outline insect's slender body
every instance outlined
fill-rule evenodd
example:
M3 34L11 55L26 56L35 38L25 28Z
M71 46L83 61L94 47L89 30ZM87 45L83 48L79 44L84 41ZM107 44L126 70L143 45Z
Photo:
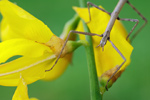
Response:
M122 8L127 1L128 0L119 0L119 1L115 8L111 14L111 16L108 24L104 33L103 32L103 37L101 41L100 42L100 46L103 47L104 47L104 46L109 38L110 38L110 33L115 22L118 17L119 14Z

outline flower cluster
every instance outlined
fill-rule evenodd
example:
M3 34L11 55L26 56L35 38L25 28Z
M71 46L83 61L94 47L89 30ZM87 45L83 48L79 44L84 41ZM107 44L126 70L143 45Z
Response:
M0 0L0 12L3 17L1 23L1 28L0 32L1 37L0 50L0 85L7 86L18 86L16 90L12 99L15 100L29 100L28 93L27 88L27 84L30 84L38 80L53 80L57 78L64 72L68 65L71 61L72 55L73 50L76 49L79 45L74 49L70 48L75 45L68 43L65 47L64 51L63 51L60 59L54 68L50 72L45 72L45 70L50 69L53 65L59 54L65 42L66 37L68 31L65 32L65 36L61 36L64 38L60 38L53 34L49 28L41 21L33 16L23 9L7 0ZM97 72L101 82L101 80L108 80L117 67L117 65L120 65L123 60L116 50L112 47L110 43L106 44L104 51L101 50L101 48L95 48L99 43L101 37L96 36L92 37L93 41L93 46L96 66ZM111 81L111 85L121 74L130 63L130 56L133 48L130 44L126 39L127 33L124 28L122 24L117 20L111 32L111 39L113 42L125 56L127 60L126 62L113 78ZM87 24L92 34L93 33L101 34L104 32L108 22L110 18L110 16L100 11L95 8L91 8L91 15L92 21ZM88 22L89 18L88 12L87 8L82 8L74 7L74 9L80 17L86 22ZM84 32L83 27L81 20L78 25L76 30ZM76 39L76 35L71 35L70 41ZM16 56L20 56L14 60L8 61L10 58ZM84 35L80 35L80 39L86 41ZM31 98L30 100L38 100L35 98Z
M0 64L1 62L0 69L0 85L7 86L19 86L20 82L20 75L21 75L23 79L23 83L28 84L30 84L38 80L51 80L55 79L61 75L65 70L70 61L71 61L72 53L67 53L68 50L66 45L66 47L63 54L64 56L59 61L55 67L54 69L49 72L45 72L45 70L50 69L54 63L57 57L57 55L60 51L64 42L64 40L60 38L53 34L49 28L41 21L30 14L15 4L11 3L11 2L6 0L2 0L1 2L0 0L0 13L1 13L3 17L1 23L1 38L2 42L0 44ZM20 55L21 57L12 61L7 61L9 58ZM15 95L14 98L16 97Z

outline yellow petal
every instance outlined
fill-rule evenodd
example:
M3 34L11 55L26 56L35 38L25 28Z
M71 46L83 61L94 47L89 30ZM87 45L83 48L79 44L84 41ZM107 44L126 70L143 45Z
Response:
M95 48L99 42L100 39L95 39L96 37L93 39L94 44L93 47L94 47L94 51L96 63L98 74L98 76L100 76L106 71L111 69L117 65L120 65L123 61L123 60L116 50L114 49L110 43L111 42L107 42L107 43L104 48L104 50L103 52L101 48ZM115 36L112 36L113 34L111 36L111 39L116 46L121 52L124 56L125 56L126 60L125 64L122 66L121 70L123 70L128 66L130 62L130 58L133 48L129 43L129 42L125 40L126 39L120 36L122 35L117 35L117 32Z
M44 78L42 79L45 80L53 80L57 78L61 75L62 75L65 70L66 69L68 64L71 62L72 54L69 54L65 55L62 59L61 57L56 65L51 71L47 72L46 73ZM53 67L51 66L55 63L53 62L54 63L49 63L49 65L47 66L51 67Z
M45 75L45 69L47 69L46 67L54 60L55 56L55 55L50 54L46 54L40 57L35 58L23 57L17 59L12 61L5 64L0 65L0 85L7 86L17 86L20 78L20 74L24 77L24 81L25 80L27 84L30 84L38 80L43 78Z
M93 41L93 45L95 58L96 62L97 72L99 77L105 72L113 68L117 65L120 65L123 61L123 60L119 54L117 52L108 41L104 48L104 50L103 52L101 47L96 48L96 47L99 43L101 39L101 37L95 36L96 37L92 37ZM127 32L126 31L121 23L117 20L114 25L112 30L110 34L110 39L116 46L121 52L125 57L127 59L126 63L122 66L121 70L124 70L130 62L130 56L132 52L133 48L128 41L126 41ZM110 18L110 16L109 15L95 8L91 8L91 15L92 21L88 24L89 30L90 28L91 33L103 34L106 28L108 22ZM89 16L87 8L80 8L74 7L75 10L84 21L87 22L89 21ZM78 27L77 31L84 31L83 28L80 28ZM83 36L82 34L82 39L84 39ZM83 26L81 25L80 25L80 27ZM82 24L81 22L79 23Z
M36 18L21 8L15 4L12 3L6 0L2 1L0 1L0 11L3 17L3 19L1 25L1 37L3 41L6 40L14 38L24 38L36 41L43 43L46 43L50 39L53 34L49 28L41 21Z
M39 100L35 98L31 98L29 99L28 94L28 90L27 85L25 81L21 76L19 82L19 83L15 92L12 99L13 100Z
M31 98L28 100L40 100L36 98L35 98Z
M48 46L41 44L31 40L23 39L10 39L12 40L8 40L0 43L0 63L4 62L9 58L16 55L20 55L30 57L38 57L43 55L46 51L48 52L52 52Z
M29 100L28 93L28 89L26 84L23 78L22 77L19 81L19 83L17 88L13 96L12 100Z
M87 24L90 29L91 32L99 34L103 34L104 33L110 18L110 16L104 12L101 11L96 8L92 7L91 9L90 7L91 17L91 22ZM115 33L116 32L124 37L128 36L127 35L127 32L123 26L120 22L121 21L116 20L115 24L112 29L111 32L111 33ZM89 15L88 10L87 8L83 8L73 7L73 8L77 13L85 22L89 22ZM102 8L101 5L100 7Z
M80 21L76 29L78 31L84 32L83 23ZM85 35L81 34L79 36L80 40L86 40L86 39Z

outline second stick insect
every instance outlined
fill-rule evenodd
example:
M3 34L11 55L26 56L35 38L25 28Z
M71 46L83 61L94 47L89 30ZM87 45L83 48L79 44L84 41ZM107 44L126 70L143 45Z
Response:
M111 40L110 34L113 26L114 26L115 21L117 20L128 21L135 22L135 24L131 30L126 38L127 40L131 34L137 25L138 25L139 21L138 19L134 19L120 18L118 16L121 10L125 3L126 3L133 8L134 11L138 13L137 14L146 22L136 31L131 39L132 42L133 39L141 30L146 24L147 23L147 19L131 4L128 0L119 0L117 4L112 13L109 12L90 2L87 2L87 4L89 15L89 22L86 23L90 23L90 21L92 21L90 13L90 6L92 6L110 15L111 16L107 26L104 33L101 35L94 33L82 32L71 30L68 35L66 40L58 57L57 58L57 59L54 64L51 68L51 69L45 71L49 71L52 70L54 66L55 66L59 59L65 47L71 33L81 34L93 36L98 36L103 38L100 40L100 44L96 47L102 47L102 51L104 47L106 44L108 40L116 51L117 51L124 61L119 66L115 72L111 75L107 82L105 88L106 86L106 90L108 90L107 86L108 84L108 83L118 71L126 61L126 58L124 56Z

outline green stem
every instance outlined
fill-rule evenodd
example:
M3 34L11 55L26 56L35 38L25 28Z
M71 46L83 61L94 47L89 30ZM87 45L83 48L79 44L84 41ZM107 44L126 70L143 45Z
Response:
M100 94L100 90L98 80L96 68L94 55L93 48L92 40L91 36L86 36L86 40L88 41L89 45L85 46L87 58L88 67L89 73L90 87L91 100L102 100L102 95ZM79 0L81 8L82 7L86 7L86 0ZM90 32L87 26L83 20L82 23L83 21L84 31L86 32Z
M86 2L87 4L86 0L79 0L80 7L86 7Z
M86 36L86 40L88 41L89 45L87 46L85 46L87 58L88 67L89 73L90 86L91 100L102 100L102 95L101 97L100 90L98 80L96 68L94 55L93 48L92 40L91 36ZM87 27L85 28L84 26L84 31L86 32L90 32L89 31Z

